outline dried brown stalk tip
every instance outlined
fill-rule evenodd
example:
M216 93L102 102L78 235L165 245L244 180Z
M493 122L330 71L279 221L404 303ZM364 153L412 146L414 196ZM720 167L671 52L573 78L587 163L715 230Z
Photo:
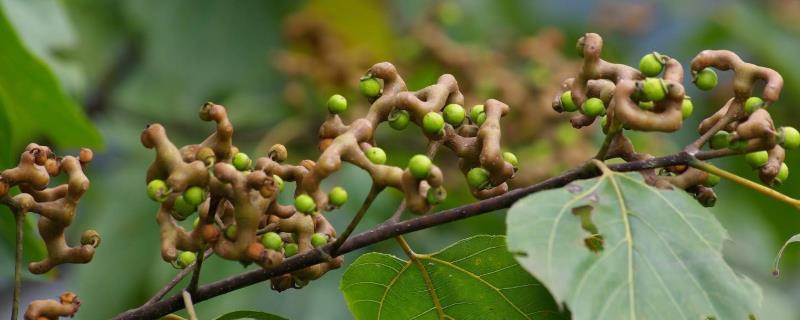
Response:
M72 317L77 313L81 303L77 295L71 292L65 292L60 295L59 300L50 299L44 300L37 300L30 302L24 315L24 320L57 320L63 317Z

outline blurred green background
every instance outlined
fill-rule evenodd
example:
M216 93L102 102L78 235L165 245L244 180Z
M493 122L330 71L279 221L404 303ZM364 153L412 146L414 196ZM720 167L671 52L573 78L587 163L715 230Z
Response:
M77 319L104 319L142 304L177 272L160 258L155 204L145 197L144 171L155 155L140 145L139 133L147 123L162 122L176 145L200 142L213 128L197 119L197 110L206 100L226 105L236 129L235 142L252 155L262 155L271 144L286 143L292 162L316 158L316 129L325 116L324 102L331 93L342 93L357 105L345 116L353 119L367 104L357 93L358 77L373 63L385 60L397 64L413 91L431 83L442 73L456 74L470 104L495 96L511 104L512 116L505 120L504 140L522 159L523 165L516 186L540 180L588 157L600 139L596 125L578 132L565 127L549 106L555 86L576 70L574 41L585 32L598 32L605 38L605 59L635 65L643 54L656 50L686 63L704 48L726 48L738 52L744 59L779 70L786 82L781 100L771 109L777 125L800 126L797 106L800 101L800 40L800 2L792 0L746 1L676 1L649 3L638 1L398 1L194 1L0 0L2 19L0 23L0 142L0 164L9 167L28 141L54 145L60 154L74 152L79 145L97 148L88 173L93 185L81 203L77 220L68 231L73 244L85 228L98 229L104 240L91 264L63 266L45 277L26 274L22 305L34 299L54 297L66 289L77 292L83 303ZM764 290L763 319L800 319L800 250L789 248L779 279L770 275L774 255L785 239L800 231L798 211L725 181L717 189L719 200L713 211L731 233L725 255L736 270L754 279ZM293 319L350 319L338 286L343 267L301 289L276 293L263 283L196 305L201 319L240 309L262 310ZM687 86L696 106L695 114L677 135L638 135L633 138L642 149L661 154L677 150L696 135L696 124L730 96L730 74L721 74L721 87L709 94ZM418 252L435 251L459 239L478 233L504 234L504 214L494 213L412 234L407 238ZM2 213L0 223L0 314L8 314L13 266L13 217ZM425 150L422 134L413 139L383 128L377 138L390 153L390 163L404 164L410 155ZM353 199L362 199L368 190L367 175L349 166L326 183L346 186ZM361 225L361 230L388 217L400 199L398 193L384 192ZM212 257L203 267L202 283L242 272L242 265ZM443 208L471 202L460 175L448 171L450 196ZM358 205L355 200L328 216L339 229L343 228ZM752 179L757 178L740 159L726 159L718 163ZM28 233L26 263L42 253L35 231ZM800 195L800 179L791 179L779 190L794 196ZM403 255L392 240L367 249ZM443 151L440 165L453 167L453 158ZM796 156L788 154L789 167L800 167ZM360 252L345 256L351 262Z

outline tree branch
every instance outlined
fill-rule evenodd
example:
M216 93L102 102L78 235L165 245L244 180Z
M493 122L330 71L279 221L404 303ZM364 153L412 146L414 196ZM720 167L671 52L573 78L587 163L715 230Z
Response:
M538 183L522 188L513 190L501 195L470 204L407 220L382 224L349 238L337 251L338 256L366 246L404 234L459 220L509 207L519 199L535 192L562 187L573 181L599 176L601 172L591 162L581 167L567 171L559 175ZM199 287L192 296L194 304L254 284L322 262L331 251L331 243L317 250L313 250L291 257L276 267L245 272ZM694 161L714 158L718 155L711 152L702 151L693 156L686 152L645 160L607 165L610 170L621 172L626 172L665 167L675 165L687 165ZM181 293L161 301L129 310L113 318L119 320L128 319L157 318L185 308Z

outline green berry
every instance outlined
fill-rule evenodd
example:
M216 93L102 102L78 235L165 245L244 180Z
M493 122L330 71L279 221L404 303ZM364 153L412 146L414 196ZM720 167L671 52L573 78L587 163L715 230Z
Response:
M261 243L265 248L277 251L280 250L283 245L282 238L277 233L273 232L266 232L261 238Z
M706 68L698 72L694 80L695 85L701 90L706 91L713 89L718 83L718 78L716 72L710 68Z
M327 107L329 111L334 114L339 114L345 112L347 109L347 101L344 96L337 94L333 94L329 99L327 103Z
M406 110L396 109L389 115L389 119L388 117L390 127L396 130L403 130L407 128L410 122L410 115Z
M294 204L296 209L301 213L310 214L316 210L316 205L313 199L307 194L301 194L295 198Z
M232 224L225 229L225 237L230 240L235 240L237 236L238 230L237 226L234 224Z
M322 233L314 233L311 237L311 243L313 247L320 247L325 245L328 241L328 236Z
M718 131L710 138L709 144L711 149L721 149L726 148L730 146L730 134L725 131Z
M434 112L428 112L423 118L422 122L424 131L429 134L433 135L438 134L443 131L444 125L444 120L441 114Z
M205 199L205 190L198 186L193 186L184 191L183 196L184 200L190 205L197 206L201 204Z
M192 264L196 261L196 255L194 252L188 251L184 251L179 254L179 255L176 262L178 266L182 269L187 267Z
M778 140L781 146L787 149L794 149L800 146L800 132L796 129L792 127L787 126L779 128L778 136Z
M667 91L665 82L659 78L648 78L644 80L642 89L644 94L647 100L656 102L662 100L666 97Z
M639 70L647 77L654 77L661 73L663 69L664 65L660 59L658 53L651 53L642 57L639 64Z
M366 155L369 160L373 163L376 164L382 164L386 163L387 159L387 156L384 150L380 148L376 147L372 147L366 151Z
M425 155L421 154L417 154L410 159L408 166L409 170L413 177L419 179L423 179L427 178L430 173L432 166L432 162L430 158Z
M359 85L359 89L364 96L372 98L379 96L381 92L381 86L380 82L376 79L371 77L362 78Z
M290 257L295 255L298 253L299 249L297 244L295 243L287 243L284 247L284 254L286 257Z
M470 110L470 118L472 122L479 126L481 126L483 122L484 120L485 122L485 109L484 105L474 105ZM483 120L480 119L482 114Z
M338 186L333 188L332 188L330 192L329 193L329 201L333 206L338 207L342 205L346 202L348 198L348 194L346 190L343 188Z
M279 192L280 192L284 190L284 181L280 176L273 174L273 180Z
M173 206L173 210L178 214L174 216L180 220L184 219L190 215L196 210L196 206L189 203L188 202L183 195L177 197L174 201Z
M444 121L452 125L452 126L457 127L461 125L466 117L466 113L464 109L461 105L457 104L449 104L443 109Z
M147 187L147 191L148 197L154 201L158 202L162 202L166 200L167 186L163 180L159 179L154 179L148 183Z
M712 174L709 173L707 178L703 183L703 185L710 188L716 186L720 181L721 180L719 176Z
M640 101L638 104L639 107L644 110L648 110L653 109L654 105L655 106L654 102L650 101Z
M238 152L240 153L235 154L232 160L232 163L235 168L240 171L244 171L249 170L252 162L251 160L247 154L242 152Z
M775 183L776 185L780 185L788 179L789 174L789 170L788 166L784 163L781 163L781 165L778 173L776 177L775 178Z
M768 163L769 156L767 151L757 151L746 154L746 161L751 167L755 169L759 168L763 166Z
M510 152L504 152L502 155L503 159L507 162L508 162L515 168L517 168L519 164L518 159L515 154L514 154Z
M437 205L439 204L446 199L447 195L447 194L446 190L442 187L437 187L439 188L432 188L428 189L426 196L426 198L427 202L431 205Z
M571 91L567 91L563 92L560 98L561 105L563 110L567 112L573 112L578 110L578 106L577 106L572 98Z
M468 171L467 176L467 181L470 186L475 189L486 189L489 185L489 172L481 167L475 167Z
M759 97L750 97L745 101L744 106L744 110L747 114L751 114L757 110L762 108L764 105L764 100Z
M588 98L584 103L581 108L582 113L588 116L593 117L600 116L605 113L605 108L604 104L602 100L598 98Z
M729 148L732 150L739 152L743 151L747 148L748 144L747 140L738 140L734 141L730 141Z
M682 118L685 119L689 118L693 112L693 104L690 97L686 96L685 96L681 106Z

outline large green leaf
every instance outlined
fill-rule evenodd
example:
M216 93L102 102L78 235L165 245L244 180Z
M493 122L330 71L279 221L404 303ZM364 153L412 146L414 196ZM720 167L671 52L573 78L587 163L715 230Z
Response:
M440 319L439 314L448 319L558 319L564 318L552 298L540 284L523 270L506 249L504 236L494 236L480 235L460 241L433 255L422 255L418 258L432 281L425 281L418 265L410 261L405 261L393 256L379 253L370 253L360 256L347 270L343 276L340 284L349 308L356 319ZM434 293L438 300L438 306L432 298Z
M235 311L222 315L214 320L234 320L243 319L266 320L286 320L285 318L264 312L256 311L241 310L239 311Z
M658 190L649 186L636 174L608 173L599 178L573 183L563 188L538 193L522 199L510 209L507 219L509 247L525 269L542 281L558 302L566 302L576 319L704 319L709 316L718 319L746 319L757 311L761 298L761 290L747 278L738 276L724 260L721 251L727 233L709 211L683 191Z

